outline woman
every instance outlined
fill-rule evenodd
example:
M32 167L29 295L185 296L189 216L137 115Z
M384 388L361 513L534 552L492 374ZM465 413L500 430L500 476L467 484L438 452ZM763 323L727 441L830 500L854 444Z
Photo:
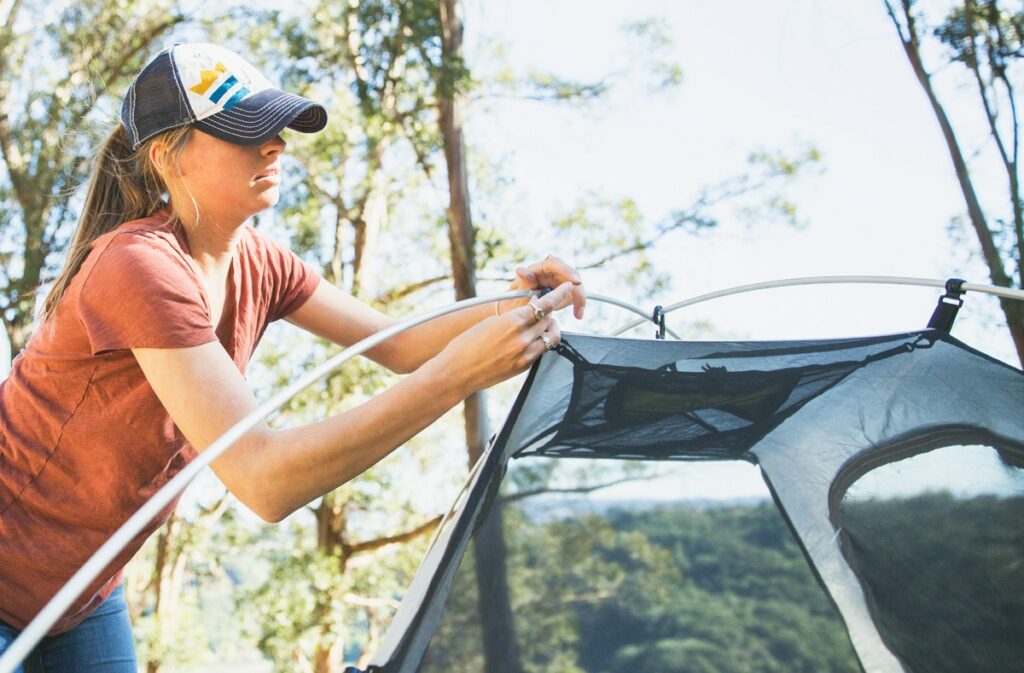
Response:
M247 225L248 218L278 202L283 127L314 133L327 123L323 107L275 88L238 55L212 44L186 44L162 52L140 72L124 99L121 123L102 148L66 266L46 298L40 325L0 389L0 652L119 525L191 459L257 406L242 373L267 323L280 318L345 346L391 325L392 320L324 282L296 256ZM472 393L518 373L559 341L558 326L547 314L572 303L581 318L586 299L577 272L551 257L517 273L512 289L557 288L527 307L523 301L467 310L430 322L382 344L367 354L392 370L410 373L401 382L356 409L302 427L280 430L258 425L212 465L232 494L265 520L275 522L365 470ZM26 671L135 671L133 645L121 583L123 566L170 513L168 509L96 580L25 662Z

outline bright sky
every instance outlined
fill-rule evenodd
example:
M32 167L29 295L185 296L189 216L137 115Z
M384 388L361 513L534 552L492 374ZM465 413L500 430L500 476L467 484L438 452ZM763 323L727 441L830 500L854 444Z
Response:
M825 174L807 179L792 195L809 226L798 231L778 224L760 230L724 220L722 230L698 240L680 236L665 242L657 257L662 268L674 270L674 289L658 301L666 305L689 296L751 282L811 275L887 275L941 278L958 275L978 284L990 282L979 262L965 263L977 243L956 247L946 232L948 220L963 211L963 202L937 124L907 62L881 0L855 3L667 0L596 4L585 0L470 0L465 19L471 60L480 40L495 35L508 43L508 56L517 68L553 71L561 76L591 79L623 68L623 39L618 29L626 21L655 16L666 19L675 41L674 58L685 71L682 86L672 95L616 96L589 113L543 103L504 100L469 118L471 138L499 157L515 183L524 217L546 223L573 204L582 191L635 198L652 221L691 202L701 186L740 172L750 151L813 144L823 152ZM767 339L897 332L925 326L939 292L935 290L900 287L827 286L763 292L712 302L677 316L712 321L720 335ZM953 334L1001 358L1016 362L1005 328L988 324L999 318L992 302L974 294L961 314ZM602 294L634 299L629 287L591 287ZM951 107L954 112L974 113L973 108Z

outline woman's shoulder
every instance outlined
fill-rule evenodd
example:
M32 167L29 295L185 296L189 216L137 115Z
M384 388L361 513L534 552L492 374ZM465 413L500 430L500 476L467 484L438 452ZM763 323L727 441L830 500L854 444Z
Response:
M95 266L131 267L136 266L149 269L159 266L168 266L192 276L196 271L190 257L187 239L178 221L165 209L147 217L125 222L114 229L99 236L93 242L79 274L87 277Z
M161 212L148 217L127 222L97 238L68 288L69 296L78 301L86 295L108 296L112 292L122 295L127 294L152 294L155 286L170 285L181 289L190 288L191 293L201 297L201 281L196 267L188 252L186 239L174 219Z
M104 250L116 243L116 247L126 247L131 248L139 246L168 248L185 254L187 247L187 240L183 235L181 226L168 209L163 209L145 217L127 221L96 238L91 246L93 252Z

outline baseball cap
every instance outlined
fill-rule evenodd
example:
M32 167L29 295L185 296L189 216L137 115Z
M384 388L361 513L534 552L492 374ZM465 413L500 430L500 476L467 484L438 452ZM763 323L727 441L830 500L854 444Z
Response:
M158 133L191 123L197 128L220 139L240 145L259 145L274 137L286 127L305 133L319 132L326 125L327 115L324 107L305 98L276 88L254 67L233 51L211 43L176 44L159 53L135 78L123 101L121 118L133 150Z

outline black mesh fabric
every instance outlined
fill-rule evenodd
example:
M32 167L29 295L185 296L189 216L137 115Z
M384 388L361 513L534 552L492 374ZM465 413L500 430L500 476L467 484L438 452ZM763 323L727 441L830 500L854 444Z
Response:
M187 102L174 73L169 52L162 52L146 66L137 78L124 103L132 121L128 130L133 146L162 131L181 126L194 120L194 115ZM176 82L178 86L171 86Z
M552 438L535 447L521 449L516 455L594 456L653 459L736 458L744 456L766 434L808 402L845 379L853 371L933 345L935 337L914 334L885 339L865 339L806 345L790 342L760 345L753 351L748 343L720 350L704 348L695 353L661 354L676 359L649 361L638 367L592 361L566 341L560 352L573 366L573 386L567 409L537 435Z

